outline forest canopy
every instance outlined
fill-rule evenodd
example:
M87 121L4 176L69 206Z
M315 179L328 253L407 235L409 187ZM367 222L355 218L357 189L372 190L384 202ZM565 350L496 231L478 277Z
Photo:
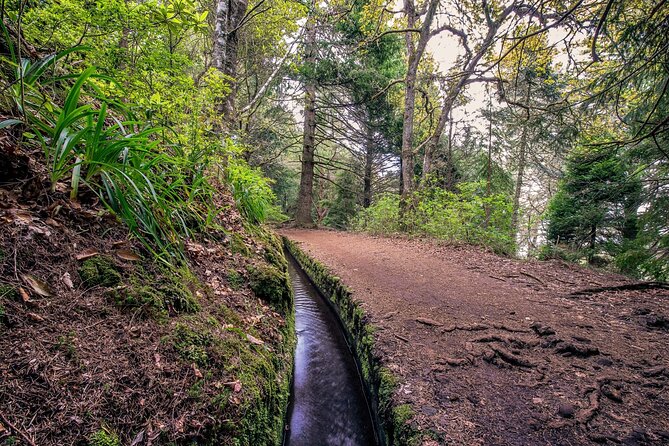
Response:
M454 243L473 243L510 255L554 257L613 268L643 279L668 280L669 271L669 8L664 0L536 1L365 0L322 2L288 0L60 1L2 0L0 43L0 129L40 153L54 188L66 186L72 200L95 193L156 256L181 258L183 237L212 224L224 209L216 199L218 184L229 188L248 224L291 221L295 225L431 236Z

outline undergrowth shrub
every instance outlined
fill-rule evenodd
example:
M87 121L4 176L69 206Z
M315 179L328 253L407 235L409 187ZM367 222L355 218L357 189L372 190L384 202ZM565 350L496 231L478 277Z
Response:
M400 221L400 197L391 193L381 197L371 206L358 214L354 225L356 229L376 234L388 234L404 232L414 235L422 235L455 243L468 243L487 247L499 253L508 254L515 252L515 244L510 235L511 231L512 204L510 198L503 194L486 195L483 182L461 183L457 193L437 187L429 187L416 191L412 199L414 206L405 212L404 221Z
M265 220L272 207L275 197L270 185L270 180L263 175L260 169L250 167L245 161L235 156L231 156L228 161L226 172L231 191L239 210L246 219L252 223L261 223Z

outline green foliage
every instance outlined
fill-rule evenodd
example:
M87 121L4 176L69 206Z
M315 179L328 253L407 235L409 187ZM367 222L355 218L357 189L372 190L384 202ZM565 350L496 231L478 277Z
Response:
M355 229L369 232L373 234L391 234L400 232L400 221L399 217L400 197L396 194L384 194L376 199L372 206L360 211L356 217L354 224Z
M558 191L549 204L548 213L549 226L548 237L553 243L566 243L574 249L580 250L592 263L599 254L617 255L623 242L634 240L638 234L638 210L640 203L641 184L638 179L630 170L625 161L615 151L601 148L584 147L574 150L567 162L566 171Z
M251 223L260 223L265 220L269 211L272 207L275 197L270 185L270 180L265 177L259 169L250 167L245 161L235 157L231 157L228 161L228 165L226 169L227 177L231 191L239 209L243 216Z
M335 184L336 184L336 194L332 203L330 204L328 214L323 222L327 226L343 230L348 228L358 209L358 192L355 186L358 183L357 178L350 170L343 170L337 173Z
M416 192L413 197L414 206L403 216L406 229L410 234L427 236L455 243L469 243L488 247L499 253L510 254L515 253L515 243L509 236L511 224L512 204L508 195L500 194L486 195L484 182L476 183L460 183L458 193L451 192L438 187L426 187ZM392 234L400 231L402 227L399 215L399 197L395 195L385 195L378 200L369 208L364 210L357 216L356 229L379 234Z
M8 298L6 299L14 300L19 298L19 296L18 292L14 286L7 284L0 284L0 298Z
M121 446L120 440L117 434L110 430L106 428L102 428L94 433L89 440L88 446Z

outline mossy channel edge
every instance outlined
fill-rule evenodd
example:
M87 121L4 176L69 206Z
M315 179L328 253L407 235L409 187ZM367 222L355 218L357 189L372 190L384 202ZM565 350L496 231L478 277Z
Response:
M284 245L321 294L329 300L341 321L349 344L352 348L361 373L364 384L373 412L380 444L385 446L414 445L420 443L420 434L408 421L412 416L411 409L406 405L395 404L393 398L398 380L389 369L381 364L379 355L375 353L375 344L374 329L363 309L353 298L352 293L341 280L324 265L307 254L294 242L283 236Z

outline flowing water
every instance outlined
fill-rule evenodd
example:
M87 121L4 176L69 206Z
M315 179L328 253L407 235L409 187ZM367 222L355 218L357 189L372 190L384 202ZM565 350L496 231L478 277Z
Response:
M284 446L364 446L377 444L373 422L356 362L348 346L340 323L332 309L293 260L289 258L289 271L295 294L295 322L297 334L297 345L295 353L294 379L291 403L289 410L289 429L286 434Z

